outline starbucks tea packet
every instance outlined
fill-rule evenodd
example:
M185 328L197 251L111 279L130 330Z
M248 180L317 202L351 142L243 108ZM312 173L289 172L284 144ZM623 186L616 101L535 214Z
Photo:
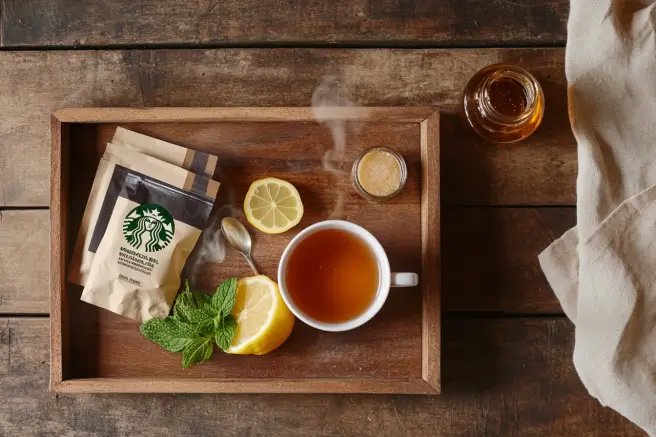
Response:
M167 317L180 285L180 276L185 263L207 223L218 189L218 182L190 173L192 179L181 187L171 184L171 174L161 173L153 177L116 164L94 233L102 231L102 237L96 249L81 300L141 322L154 318Z
M90 271L96 249L101 241L106 220L97 232L96 227L103 208L111 210L116 194L106 198L111 183L117 184L114 174L116 166L121 166L155 178L162 174L167 174L169 183L181 189L193 182L198 174L198 181L209 178L213 175L217 162L216 156L196 151L141 134L119 127L101 159L86 206L69 267L68 281L75 284L85 285ZM102 216L108 219L108 211ZM121 187L114 187L114 193Z

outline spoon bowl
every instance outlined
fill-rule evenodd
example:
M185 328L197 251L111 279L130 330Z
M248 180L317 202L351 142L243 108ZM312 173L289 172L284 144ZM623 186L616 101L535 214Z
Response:
M228 243L245 257L256 276L259 274L251 257L252 242L250 234L244 225L237 220L231 217L224 217L221 223L221 230L223 235Z

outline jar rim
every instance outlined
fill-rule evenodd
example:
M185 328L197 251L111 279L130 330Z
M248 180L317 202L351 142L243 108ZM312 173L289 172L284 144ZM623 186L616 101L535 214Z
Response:
M513 66L504 66L491 74L485 79L481 87L481 92L478 102L479 109L483 115L498 123L511 126L522 124L531 118L538 104L539 96L541 92L540 86L535 77L525 70L521 68ZM506 115L497 110L492 104L490 94L492 84L503 78L511 79L521 86L523 92L526 99L526 104L521 113L515 116Z

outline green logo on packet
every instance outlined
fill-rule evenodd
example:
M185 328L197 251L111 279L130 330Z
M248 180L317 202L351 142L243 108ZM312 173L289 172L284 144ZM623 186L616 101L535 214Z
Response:
M123 233L127 242L133 247L138 250L142 250L146 252L155 252L163 249L170 243L174 235L174 220L170 213L160 205L152 204L145 204L135 207L125 218L123 224Z

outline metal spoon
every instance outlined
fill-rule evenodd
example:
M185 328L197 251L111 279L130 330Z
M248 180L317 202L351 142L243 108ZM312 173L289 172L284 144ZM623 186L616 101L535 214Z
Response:
M251 237L248 231L242 223L235 219L230 217L225 217L222 221L221 226L222 234L231 246L241 253L247 260L255 275L259 275L259 274L251 257L251 248L252 246Z

